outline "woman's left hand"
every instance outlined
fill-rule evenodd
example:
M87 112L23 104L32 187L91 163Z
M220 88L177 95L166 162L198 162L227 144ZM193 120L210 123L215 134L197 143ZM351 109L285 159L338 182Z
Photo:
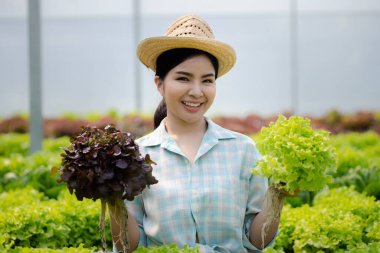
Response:
M279 195L284 198L285 197L295 197L302 191L299 189L298 188L295 192L291 193L285 190L281 187L281 183L278 187L278 185L271 185L268 189L268 190L272 187L274 191L275 191L279 192L275 195Z

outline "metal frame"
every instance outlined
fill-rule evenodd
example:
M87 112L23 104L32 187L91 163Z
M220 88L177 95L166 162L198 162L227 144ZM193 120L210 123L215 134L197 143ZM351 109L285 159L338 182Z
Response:
M30 115L29 122L30 144L30 153L33 153L42 149L43 127L42 107L41 105L42 101L41 72L42 74L41 53L41 27L40 23L41 19L40 14L40 0L28 0L28 31L29 55L29 71L30 93Z

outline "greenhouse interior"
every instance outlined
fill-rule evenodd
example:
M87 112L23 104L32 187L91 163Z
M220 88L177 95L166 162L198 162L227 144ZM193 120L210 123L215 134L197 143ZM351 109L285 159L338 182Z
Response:
M375 0L250 0L202 0L186 1L164 0L0 0L0 252L19 253L64 253L110 252L179 253L210 252L319 253L323 252L380 253L380 2ZM157 111L164 104L165 116L156 124ZM197 52L182 56L178 52L188 53L190 48ZM164 52L173 52L166 60Z

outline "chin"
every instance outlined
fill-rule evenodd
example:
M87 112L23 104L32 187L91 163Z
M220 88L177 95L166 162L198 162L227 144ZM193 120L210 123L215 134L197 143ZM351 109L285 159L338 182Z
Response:
M187 123L189 124L193 124L198 122L204 120L204 115L202 115L198 117L193 117L183 118L182 120Z

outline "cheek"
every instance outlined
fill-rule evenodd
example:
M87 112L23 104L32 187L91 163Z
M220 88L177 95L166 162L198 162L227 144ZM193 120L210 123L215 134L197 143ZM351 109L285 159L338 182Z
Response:
M163 91L163 96L165 99L167 106L177 106L176 104L181 98L183 94L179 89L171 87L170 88L168 84Z
M175 90L171 89L164 89L166 90L162 93L165 95L166 99L171 100L175 99L176 97L177 92Z
M207 96L210 102L212 102L214 99L216 95L216 88L214 87L210 87L210 88L207 92Z

